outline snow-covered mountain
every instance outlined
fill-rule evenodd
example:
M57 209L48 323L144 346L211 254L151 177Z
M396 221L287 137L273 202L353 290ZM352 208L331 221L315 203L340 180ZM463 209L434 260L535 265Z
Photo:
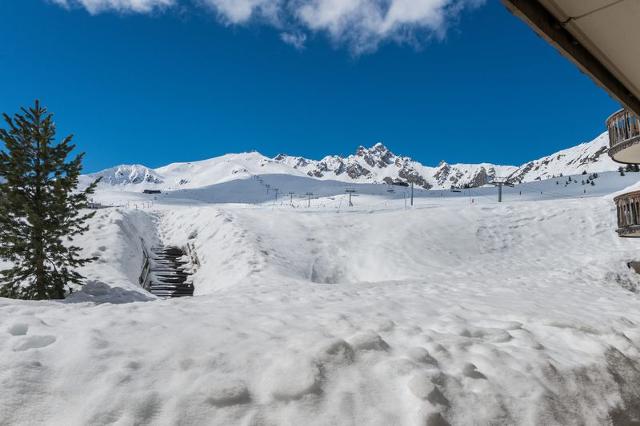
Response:
M359 147L355 154L346 157L334 156L328 156L318 161L311 160L300 157L292 157L282 154L275 157L274 161L287 165L294 169L303 171L309 176L321 179L327 179L365 183L413 183L418 186L426 189L437 188L449 188L453 186L480 186L485 184L495 176L508 176L518 168L511 166L499 166L487 163L477 164L449 164L443 161L436 167L425 166L418 162L408 157L397 156L382 144L378 143L371 148Z
M153 170L141 165L121 165L90 175L96 178L100 177L103 184L114 185L147 184L162 184L164 179Z
M579 174L586 170L588 173L611 171L617 170L621 165L616 163L608 156L608 144L609 142L608 133L605 132L591 142L581 144L558 152L543 158L524 164L511 174L510 179L514 182L529 182L535 180L544 180L561 175L572 175Z
M508 178L514 182L520 183L546 179L561 175L579 174L586 170L590 173L616 170L619 166L607 156L608 138L606 132L593 141L560 151L549 156L517 166L494 165L489 163L469 164L450 164L443 161L436 167L426 166L410 158L396 155L380 142L369 148L360 146L353 155L344 157L335 155L316 160L282 154L271 159L256 152L232 154L201 161L171 164L154 170L141 165L122 165L86 176L87 180L102 176L102 184L113 186L166 189L195 188L264 174L280 174L310 177L317 179L359 183L402 184L412 183L424 189L448 189L452 187L477 187L487 184L496 177Z
M99 177L103 178L100 185L120 186L125 187L166 189L166 190L194 188L226 182L231 180L264 174L291 174L301 176L307 176L303 173L255 152L230 154L206 160L171 164L156 169L152 169L141 165L123 165L107 169L96 173L83 176L84 183Z

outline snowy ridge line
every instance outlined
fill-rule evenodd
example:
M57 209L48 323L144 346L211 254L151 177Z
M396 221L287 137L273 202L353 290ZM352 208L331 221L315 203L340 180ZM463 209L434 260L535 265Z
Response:
M359 147L355 154L346 157L328 156L319 161L281 154L271 159L256 152L229 154L206 160L184 163L174 163L154 170L141 165L122 165L82 177L82 183L86 185L95 178L102 177L102 188L121 188L139 191L143 189L160 189L166 191L200 188L259 175L288 175L319 180L363 184L373 184L414 183L417 188L428 189L442 189L483 186L497 177L509 178L513 182L519 183L543 180L562 175L576 175L584 171L593 172L616 171L619 166L608 157L608 134L604 133L589 143L585 143L519 166L504 166L487 163L471 164L449 164L443 161L436 167L426 166L408 157L398 156L380 143L369 148Z

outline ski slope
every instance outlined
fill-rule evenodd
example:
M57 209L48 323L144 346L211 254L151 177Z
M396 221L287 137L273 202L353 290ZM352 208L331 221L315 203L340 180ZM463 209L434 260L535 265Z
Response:
M339 181L314 179L306 176L294 176L286 174L265 174L245 177L205 186L167 191L159 195L143 195L141 188L130 188L126 190L119 188L103 188L94 196L95 201L109 205L131 205L158 202L169 204L242 204L305 207L310 205L315 208L340 209L348 206L346 190L356 190L356 198L352 199L356 208L360 206L366 209L390 206L398 207L404 204L404 199L410 200L411 191L409 187L392 185L347 183ZM640 173L626 173L623 177L617 172L604 172L599 174L592 185L586 183L590 176L581 174L525 183L510 187L504 187L503 195L504 201L550 200L595 197L603 196L627 188L640 180ZM415 205L428 204L437 199L463 199L469 202L491 203L497 201L497 189L491 185L479 188L463 189L455 191L447 190L426 190L414 188Z
M640 302L636 292L640 279L625 264L638 256L638 241L617 238L611 193L639 181L637 175L601 174L593 187L546 180L506 189L505 203L497 204L495 187L468 193L418 191L414 209L404 209L404 189L389 193L386 185L357 186L360 194L348 208L343 187L313 187L319 198L276 201L264 188L269 183L300 192L310 183L273 174L201 188L154 196L118 191L95 194L103 202L123 205L98 211L90 231L79 242L87 254L102 256L100 261L84 268L90 284L64 302L28 302L0 299L0 424L93 425L236 425L466 425L470 424L567 425L627 424L640 418ZM194 276L196 297L176 300L158 300L137 286L142 246L194 244L201 264ZM241 192L246 200L232 198Z

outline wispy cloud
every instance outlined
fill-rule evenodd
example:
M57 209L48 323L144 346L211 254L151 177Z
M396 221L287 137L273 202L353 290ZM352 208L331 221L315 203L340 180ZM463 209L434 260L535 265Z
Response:
M93 14L111 10L128 13L147 13L187 3L197 4L212 9L221 21L230 25L240 25L258 22L274 26L279 30L283 41L299 49L304 47L308 34L326 34L335 44L347 46L356 54L375 50L385 40L400 43L416 43L433 38L443 38L452 22L456 20L463 10L481 6L487 0L49 0L65 7L83 7Z
M157 9L161 9L173 6L177 3L177 0L49 0L52 2L66 8L81 6L85 8L90 14L96 14L111 10L124 13L148 13Z
M290 45L299 50L304 49L307 37L306 34L300 32L296 33L284 32L280 34L282 41Z

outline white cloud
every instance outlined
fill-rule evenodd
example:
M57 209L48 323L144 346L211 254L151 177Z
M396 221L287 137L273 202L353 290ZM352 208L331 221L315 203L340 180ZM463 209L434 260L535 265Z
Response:
M304 49L307 37L305 33L296 33L284 32L280 34L282 41L288 44L299 50Z
M114 10L119 12L148 13L158 9L166 8L175 4L177 0L51 0L52 2L67 8L78 6L84 7L89 13L94 14L110 10Z
M238 24L246 22L257 15L265 16L272 20L275 20L281 3L279 0L200 0L205 4L211 7L218 12L220 16L229 23Z
M373 50L386 40L391 40L399 43L414 42L435 37L441 38L445 35L451 21L456 19L465 8L473 8L482 5L487 0L51 0L64 6L81 5L92 13L98 13L109 9L124 12L146 13L178 4L196 3L212 8L224 23L235 25L257 22L266 23L280 29L282 41L301 49L307 40L307 33L327 34L334 43L347 46L357 53Z

